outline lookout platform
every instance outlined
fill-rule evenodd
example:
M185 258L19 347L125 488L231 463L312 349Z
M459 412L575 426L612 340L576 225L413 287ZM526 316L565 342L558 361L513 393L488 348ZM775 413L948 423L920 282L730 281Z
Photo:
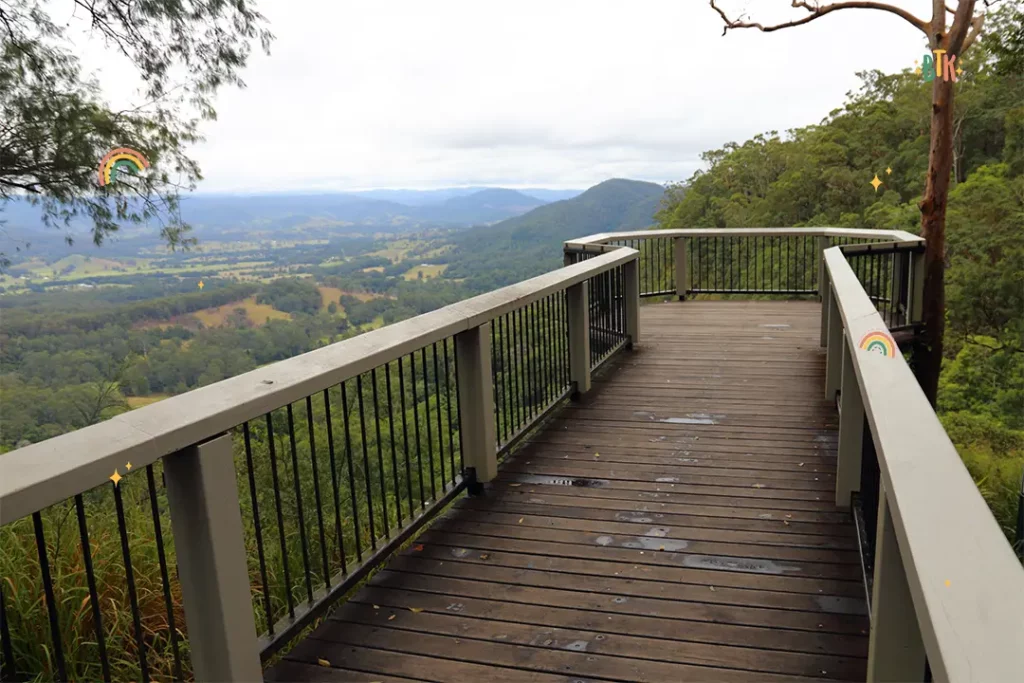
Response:
M589 681L594 680L677 681L691 680L766 681L798 678L864 680L870 628L852 516L834 507L837 414L824 396L825 352L819 346L820 304L800 301L694 301L641 306L642 347L612 358L583 400L558 413L500 465L498 476L481 497L463 497L267 673L267 680Z

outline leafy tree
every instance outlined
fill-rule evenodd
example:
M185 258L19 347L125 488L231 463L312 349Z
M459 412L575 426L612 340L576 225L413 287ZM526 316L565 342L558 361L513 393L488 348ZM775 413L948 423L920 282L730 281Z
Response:
M49 4L39 0L0 0L0 162L0 204L22 197L41 207L46 225L68 227L78 215L91 220L93 241L98 244L118 229L118 222L140 223L156 217L162 223L161 235L172 247L192 244L177 212L179 187L192 188L201 177L197 164L185 155L185 146L200 139L198 122L215 117L212 101L217 89L225 84L243 86L239 73L246 63L254 41L266 51L272 38L250 0L73 0L74 10L85 13L72 21L82 21L112 49L133 61L141 78L145 103L131 110L114 111L103 100L96 80L82 71L78 58L67 48L71 24L52 19ZM138 150L152 165L149 172L136 175L120 172L117 181L98 188L97 163L109 150L126 146Z
M937 54L932 84L928 165L924 195L920 203L921 217L921 234L927 241L925 259L925 299L923 311L925 352L921 358L919 379L929 400L935 405L941 367L945 319L945 293L944 270L946 210L954 158L954 77L947 79ZM723 36L729 29L753 28L768 32L805 24L836 11L847 9L873 9L896 15L924 33L930 50L943 50L951 63L960 58L981 34L986 12L975 13L977 0L959 0L955 8L948 7L945 0L933 0L931 18L927 20L918 17L903 8L885 2L865 1L841 1L824 4L814 1L793 0L792 6L807 12L798 19L767 26L759 23L729 18L714 0L710 0L711 7L718 12L724 23ZM1020 46L1019 34L1016 43L1011 41L1006 44L1011 52Z

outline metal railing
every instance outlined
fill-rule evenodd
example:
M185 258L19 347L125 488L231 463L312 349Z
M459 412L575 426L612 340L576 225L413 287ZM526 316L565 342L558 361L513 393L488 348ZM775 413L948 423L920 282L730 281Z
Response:
M570 395L589 391L591 368L638 338L638 251L616 251L271 365L0 456L0 677L7 681L27 678L131 680L255 680L261 678L261 663L285 647L465 489L474 491L497 474L497 458Z
M911 266L895 271L910 255L920 250L921 239L902 231L824 228L758 228L651 230L601 234L565 242L566 263L576 262L617 247L626 246L639 251L641 297L679 296L680 300L692 295L795 296L819 294L822 264L821 255L824 250L837 244L859 255L858 249L871 247L870 258L877 260L886 249L892 249L900 258L890 256L886 263L871 261L872 270L862 269L865 279L876 278L878 290L875 297L880 305L887 305L893 295L880 287L910 276ZM883 265L890 268L883 278Z

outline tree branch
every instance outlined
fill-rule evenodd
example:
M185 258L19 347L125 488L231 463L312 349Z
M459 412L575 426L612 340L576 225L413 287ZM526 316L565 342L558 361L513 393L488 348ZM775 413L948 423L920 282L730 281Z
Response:
M746 22L738 20L730 20L724 11L716 5L716 0L710 0L710 5L720 16L724 22L723 35L730 29L741 28L756 28L763 32L769 32L805 24L834 11L845 9L874 9L892 13L904 19L921 31L927 34L927 23L904 9L882 2L854 0L833 3L821 6L816 3L807 2L799 0L792 0L791 7L806 9L810 14L800 19L769 26L765 26L756 22Z

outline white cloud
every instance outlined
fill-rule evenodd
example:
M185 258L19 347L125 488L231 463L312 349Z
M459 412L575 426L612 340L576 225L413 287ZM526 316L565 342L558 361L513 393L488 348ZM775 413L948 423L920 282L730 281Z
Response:
M909 67L923 52L923 37L895 15L863 10L841 11L807 25L770 34L747 30L721 35L721 21L705 0L519 0L510 3L493 0L264 0L260 5L277 37L270 56L255 55L245 73L246 90L222 90L217 99L218 120L203 125L207 140L193 150L205 174L201 191L308 190L489 184L583 188L614 175L662 182L684 179L700 166L699 152L772 129L781 131L819 121L860 84L854 72L872 69L894 71ZM724 1L725 6L766 22L797 13L786 0ZM130 90L124 64L103 60L91 45L87 62L104 65L101 81L113 100L124 100ZM902 4L915 11L926 12L930 3L918 0Z

